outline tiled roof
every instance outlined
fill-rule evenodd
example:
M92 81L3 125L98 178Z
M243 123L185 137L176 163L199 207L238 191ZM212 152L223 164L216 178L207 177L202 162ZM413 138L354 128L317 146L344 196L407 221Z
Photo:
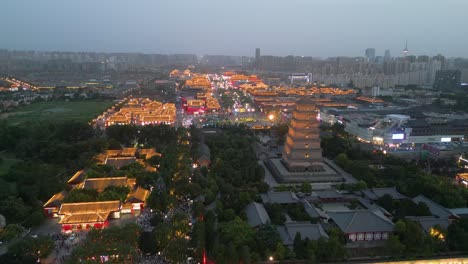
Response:
M406 217L409 219L418 222L421 226L426 232L429 232L431 228L437 225L445 229L447 229L449 225L449 221L448 218L441 218L430 216L415 216L411 217Z
M119 154L122 156L131 156L131 157L135 156L135 154L137 150L136 148L123 148L121 153Z
M52 196L43 206L44 208L49 207L59 207L62 203L63 199L66 197L67 193L64 191L62 191Z
M67 181L68 184L73 185L78 184L84 181L85 179L85 175L84 170L81 170L77 172Z
M298 202L298 199L294 193L289 191L286 191L282 192L270 192L262 194L261 193L261 198L264 204L265 203L277 203L281 204L296 203Z
M282 226L277 226L277 230L282 240L284 245L293 245L295 236L298 232L301 236L301 239L317 240L321 238L329 238L326 232L320 224L312 224L309 222L289 222Z
M384 231L389 232L393 231L394 225L390 220L369 210L356 210L358 211L340 212L328 212L328 215L337 225L344 233L371 232L382 232Z
M63 203L60 208L58 214L63 215L85 214L100 213L105 213L119 211L120 209L121 202L117 200L117 201L90 202L78 203Z
M150 194L150 191L140 187L137 188L137 189L130 193L128 195L126 199L125 203L132 202L145 202L147 198Z
M67 215L60 220L58 224L73 224L86 223L105 222L109 216L110 212L106 212L104 213L93 213L79 214Z
M443 218L447 218L453 215L454 215L450 210L446 208L426 197L422 195L417 196L412 199L417 205L420 201L421 202L425 203L429 209L432 215L437 216Z
M108 165L118 168L124 167L125 166L136 162L136 158L134 157L109 157L105 160L105 164Z
M395 187L391 187L393 188L372 188L372 192L379 198L385 195L386 194L390 195L393 199L398 199L398 200L402 199L406 199L407 197L397 191Z
M263 224L266 224L271 222L270 218L263 205L259 203L253 202L249 204L248 204L245 210L247 217L247 223L252 227L257 227Z
M104 189L110 186L127 186L128 184L128 178L126 177L109 177L105 178L89 178L84 181L84 184L83 188L88 189L94 189L98 191L99 192L103 191Z

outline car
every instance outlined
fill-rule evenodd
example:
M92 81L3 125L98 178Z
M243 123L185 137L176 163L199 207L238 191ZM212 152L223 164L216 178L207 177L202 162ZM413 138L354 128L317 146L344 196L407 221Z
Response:
M72 233L74 234L71 234L69 238L70 240L74 240L76 238L76 234Z

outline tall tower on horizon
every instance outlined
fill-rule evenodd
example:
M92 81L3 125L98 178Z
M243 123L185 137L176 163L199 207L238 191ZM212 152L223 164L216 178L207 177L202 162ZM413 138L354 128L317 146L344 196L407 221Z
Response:
M407 46L408 42L406 41L405 45L405 49L403 50L404 56L405 58L407 56L408 52L408 44Z

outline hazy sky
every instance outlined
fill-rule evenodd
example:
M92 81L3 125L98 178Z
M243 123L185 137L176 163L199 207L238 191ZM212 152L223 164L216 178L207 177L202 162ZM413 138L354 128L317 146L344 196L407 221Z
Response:
M393 56L400 56L407 39L410 54L433 54L441 53L447 56L459 56L468 57L468 23L467 18L468 0L232 0L228 1L222 0L2 0L0 20L0 48L24 50L47 50L121 52L217 54L254 56L254 48L260 47L263 55L345 56L362 56L367 47L375 47L377 55L383 55L385 49L390 49Z

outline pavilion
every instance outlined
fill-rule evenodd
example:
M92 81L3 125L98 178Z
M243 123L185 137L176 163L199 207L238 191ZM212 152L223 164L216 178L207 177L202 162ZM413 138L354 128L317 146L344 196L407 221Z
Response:
M92 228L105 228L108 224L108 219L116 218L120 218L121 202L117 200L115 201L103 201L95 202L73 203L63 203L60 207L58 214L60 218L59 222L62 226L62 231L66 232L67 231L86 230Z

